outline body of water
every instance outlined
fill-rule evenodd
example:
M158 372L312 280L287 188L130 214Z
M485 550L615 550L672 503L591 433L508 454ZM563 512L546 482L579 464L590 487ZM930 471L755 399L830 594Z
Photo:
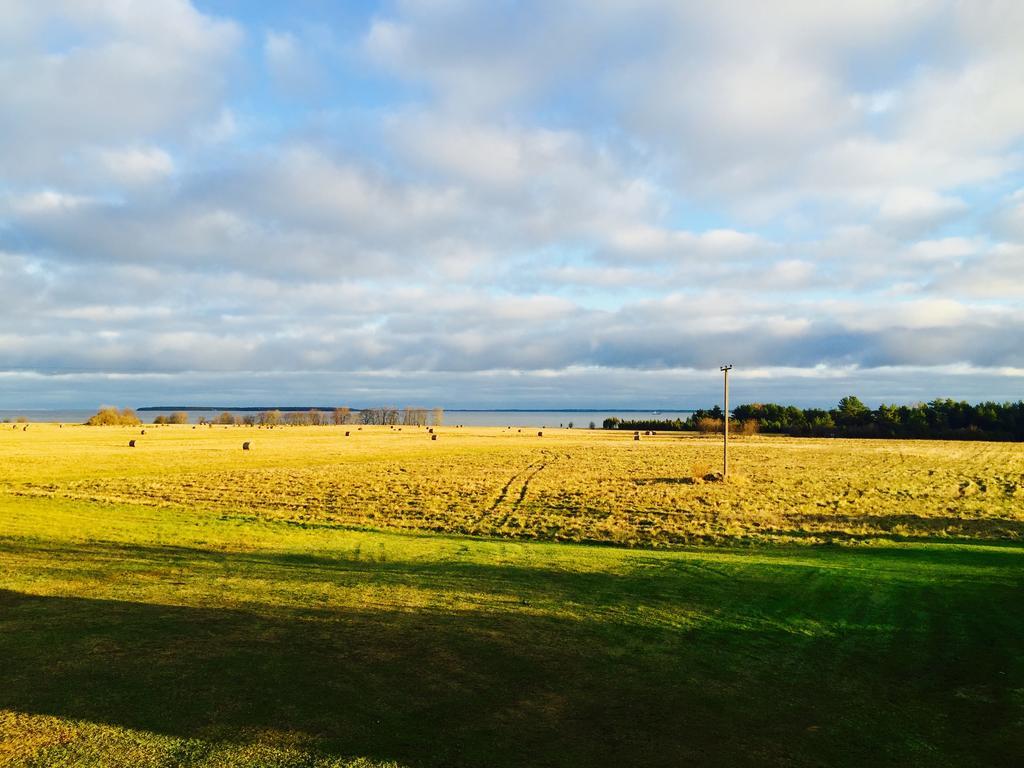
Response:
M694 411L690 410L657 411L653 410L581 410L577 411L477 410L445 410L444 425L485 426L546 427L552 428L572 424L576 428L587 428L592 421L599 429L606 418L617 417L624 420L637 419L685 419ZM32 422L84 423L96 410L69 410L0 410L0 420L14 421L22 416ZM211 419L217 416L222 410L190 410L190 422L195 423L201 417ZM172 410L138 411L139 418L149 424L159 415L170 415ZM253 412L225 409L234 415L245 415ZM358 419L358 413L353 413L354 418Z

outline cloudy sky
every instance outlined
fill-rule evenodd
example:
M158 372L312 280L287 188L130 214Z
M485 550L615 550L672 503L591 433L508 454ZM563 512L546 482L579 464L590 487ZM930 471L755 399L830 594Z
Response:
M829 404L851 391L873 403L934 398L1020 399L1024 389L1024 2L687 2L683 0L300 2L255 4L238 0L2 0L0 18L0 408L199 402L214 404L412 404L478 407L707 405L718 397L720 362L734 363L735 399Z

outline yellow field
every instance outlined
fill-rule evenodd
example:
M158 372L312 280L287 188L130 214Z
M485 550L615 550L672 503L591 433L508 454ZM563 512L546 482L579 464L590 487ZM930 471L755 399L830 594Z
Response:
M1024 445L1001 443L922 441L868 441L746 437L731 442L732 476L728 485L703 477L720 466L720 441L688 434L663 434L634 441L631 433L582 430L522 429L441 427L434 442L424 428L348 427L277 428L168 426L139 428L33 424L0 429L0 490L2 494L202 509L232 516L284 519L298 524L437 531L477 535L650 545L732 540L836 540L883 537L955 537L1021 539L1024 535Z

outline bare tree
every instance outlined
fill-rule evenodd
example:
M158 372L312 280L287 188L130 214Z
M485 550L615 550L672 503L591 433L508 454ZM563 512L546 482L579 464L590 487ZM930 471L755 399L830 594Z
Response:
M439 407L432 408L432 417L431 421L433 426L441 426L443 423L444 413L444 409Z
M427 422L427 410L423 408L406 407L402 414L402 422L404 425L417 426L425 426Z
M282 415L281 410L262 411L259 415L259 424L266 426L272 426L280 424L282 421Z

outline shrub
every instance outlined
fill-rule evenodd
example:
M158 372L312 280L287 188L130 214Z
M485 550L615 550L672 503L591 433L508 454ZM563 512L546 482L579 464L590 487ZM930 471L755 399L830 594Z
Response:
M696 424L697 429L703 434L719 433L723 431L723 420L716 418L704 416L697 419Z
M691 467L691 476L694 481L703 481L707 476L712 474L712 466L707 460L695 460Z
M124 408L119 411L116 407L110 406L102 406L97 413L88 419L86 424L90 426L110 426L114 425L131 426L136 426L142 423L133 409Z

